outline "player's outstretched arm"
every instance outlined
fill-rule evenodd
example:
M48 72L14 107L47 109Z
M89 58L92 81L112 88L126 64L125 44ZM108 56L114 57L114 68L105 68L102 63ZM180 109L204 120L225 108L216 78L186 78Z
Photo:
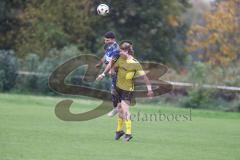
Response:
M102 74L99 75L96 79L96 80L100 81L101 80L105 77L106 73L108 73L110 70L114 65L114 61L111 59L105 69Z
M103 63L104 64L105 59L105 55L101 58L100 62L95 65L96 68L100 67Z
M151 98L155 95L154 94L152 90L151 84L147 76L145 75L147 74L143 75L143 78L145 83L147 87L148 92L147 95L150 99Z

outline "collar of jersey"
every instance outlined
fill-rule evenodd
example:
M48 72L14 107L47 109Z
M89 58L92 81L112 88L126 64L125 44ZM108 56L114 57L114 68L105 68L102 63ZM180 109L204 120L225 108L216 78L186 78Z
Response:
M115 41L114 43L108 46L108 49L112 48L116 43Z

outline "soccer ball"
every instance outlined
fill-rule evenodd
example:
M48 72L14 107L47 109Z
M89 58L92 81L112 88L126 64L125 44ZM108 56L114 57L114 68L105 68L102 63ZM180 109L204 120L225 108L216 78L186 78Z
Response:
M109 12L109 7L105 4L100 4L97 8L97 13L100 15L104 16L108 14Z

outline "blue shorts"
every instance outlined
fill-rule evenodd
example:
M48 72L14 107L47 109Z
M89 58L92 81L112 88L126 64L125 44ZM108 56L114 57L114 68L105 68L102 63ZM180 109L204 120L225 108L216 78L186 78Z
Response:
M111 90L116 89L117 78L117 74L115 74L111 76L112 80L111 89L113 89Z

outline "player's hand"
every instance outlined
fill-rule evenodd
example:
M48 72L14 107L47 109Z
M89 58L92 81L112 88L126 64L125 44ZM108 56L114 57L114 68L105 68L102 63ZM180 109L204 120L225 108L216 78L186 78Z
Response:
M101 74L95 79L98 81L102 80L105 76L105 74Z
M152 90L148 90L147 96L151 99L153 98L154 94Z
M97 68L98 68L102 65L99 63L94 66Z

